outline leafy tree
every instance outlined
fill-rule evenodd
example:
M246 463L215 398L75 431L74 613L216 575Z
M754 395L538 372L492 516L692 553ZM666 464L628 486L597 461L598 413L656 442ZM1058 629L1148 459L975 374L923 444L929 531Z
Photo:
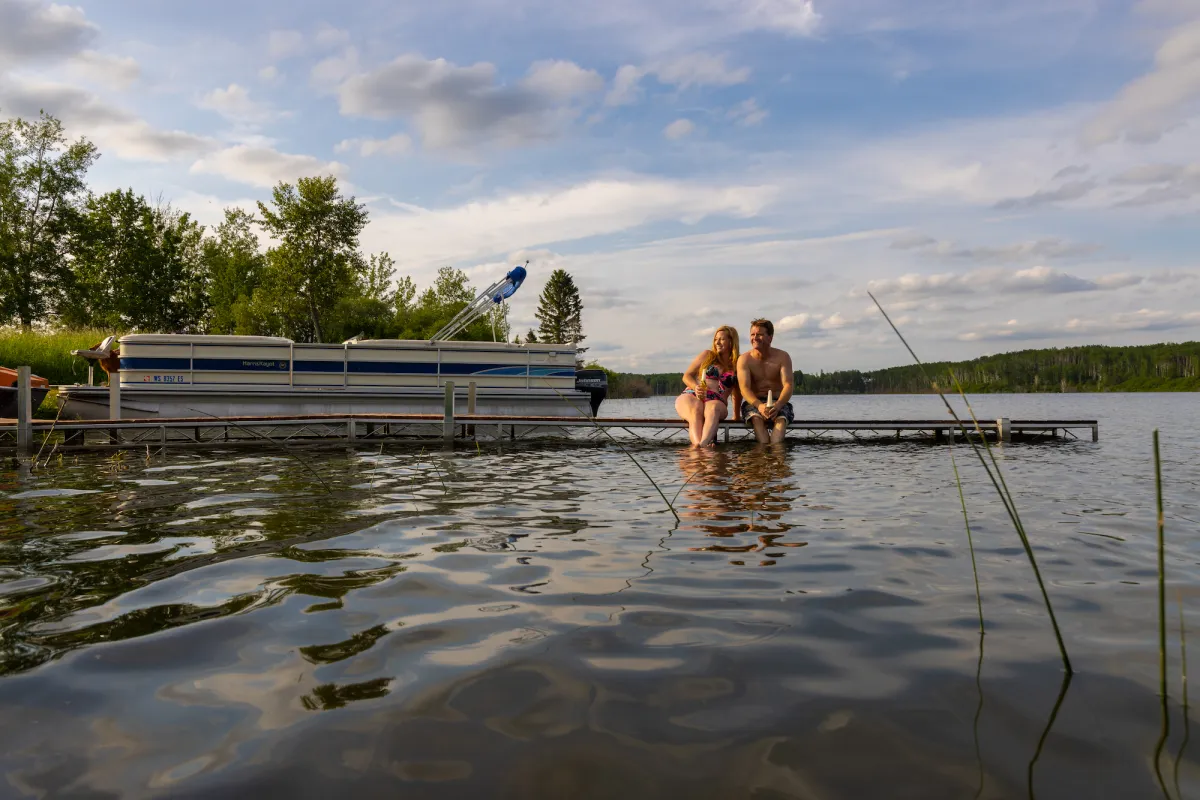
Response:
M273 191L272 208L263 203L258 204L263 227L279 244L268 252L262 284L255 290L252 305L264 326L284 335L315 341L325 341L321 317L343 298L357 291L367 266L358 250L358 238L367 221L367 210L352 198L345 198L338 192L336 177L299 178L295 186L281 181Z
M439 269L438 276L433 286L427 288L413 304L398 307L397 313L401 338L424 339L432 336L475 298L476 293L472 288L465 273L451 267L445 266ZM453 337L458 340L477 341L507 341L510 331L508 320L508 305L493 306L484 316ZM416 290L410 289L402 282L400 292L407 292L410 299ZM411 281L406 285L411 288Z
M0 122L0 324L15 320L26 329L44 318L56 308L68 276L66 247L72 214L79 197L85 190L84 176L98 156L95 146L84 138L68 144L61 122L43 111L37 121L29 122L19 118Z
M211 332L221 334L249 333L248 309L253 292L261 282L266 260L265 256L260 250L258 238L252 227L255 221L252 215L240 208L226 208L224 221L216 228L216 236L205 239L202 250L202 260L210 309L207 326Z
M186 214L176 212L168 206L152 208L144 197L135 195L131 190L118 190L98 196L90 196L74 221L71 234L72 272L60 318L69 325L175 333L201 331L207 311L208 299L204 284L202 261L203 229Z
M588 348L578 348L578 343L587 338L583 335L581 316L583 305L577 288L571 276L565 270L556 269L551 274L541 294L535 315L539 323L538 338L541 342L566 344L577 348L580 355Z

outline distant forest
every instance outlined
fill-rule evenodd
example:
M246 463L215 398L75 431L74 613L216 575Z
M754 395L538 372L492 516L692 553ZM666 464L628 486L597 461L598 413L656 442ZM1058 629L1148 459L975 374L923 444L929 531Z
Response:
M1089 346L1017 351L960 362L938 362L925 364L928 374L948 388L953 387L949 377L952 372L968 393L998 392L1200 391L1200 341L1123 347ZM796 372L796 395L922 393L933 391L916 364L871 371L845 370L812 374ZM608 373L611 397L640 397L675 394L683 390L681 373Z

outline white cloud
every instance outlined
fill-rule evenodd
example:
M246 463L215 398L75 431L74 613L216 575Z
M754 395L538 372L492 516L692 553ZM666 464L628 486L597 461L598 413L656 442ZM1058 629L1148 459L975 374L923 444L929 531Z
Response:
M986 325L961 333L957 337L958 341L973 342L1048 340L1054 341L1069 337L1073 338L1086 337L1093 339L1115 333L1156 332L1195 329L1200 328L1200 312L1181 312L1143 308L1132 312L1118 312L1105 317L1073 317L1061 323L1027 322L1012 318L1002 325Z
M207 151L214 145L210 139L181 131L157 129L128 111L105 102L95 95L76 87L63 84L35 81L0 81L0 107L5 113L28 118L36 117L41 109L59 118L72 133L85 136L95 142L103 152L127 160L162 162Z
M815 35L820 28L821 16L816 10L812 0L736 0L732 4L732 10L742 18L746 27L780 31L788 35L808 37Z
M318 26L316 33L313 35L313 41L318 47L328 49L345 46L349 44L351 40L349 32L345 30L336 28L324 23Z
M202 108L213 111L228 119L241 122L261 122L273 116L270 110L252 99L248 89L238 84L234 83L225 88L217 88L210 91L199 100L197 105Z
M663 83L673 85L683 90L694 86L729 86L747 82L751 73L748 67L731 68L727 65L725 56L702 53L693 53L653 65L646 71L653 74Z
M692 133L695 127L693 122L685 118L681 118L674 121L666 126L663 131L663 135L668 139L673 140L677 140L685 137Z
M335 152L342 153L357 151L362 157L371 157L376 155L397 156L406 155L412 150L412 139L405 134L400 133L385 139L355 138L341 141L335 147Z
M1167 131L1182 124L1195 113L1200 91L1200 19L1194 19L1173 29L1156 53L1154 70L1130 83L1088 123L1081 138L1086 146L1093 147L1123 139L1139 143L1156 141Z
M641 68L631 65L623 65L616 72L611 89L605 99L605 106L618 106L632 104L640 97L640 81L645 73Z
M281 80L282 74L278 68L273 65L268 65L258 71L258 77L260 81L270 84L275 83Z
M1145 280L1145 276L1122 273L1108 275L1095 279L1082 278L1043 265L1014 271L996 269L979 270L969 273L907 274L895 279L870 280L867 284L867 290L879 296L900 295L924 297L955 295L1034 294L1049 295L1078 292L1089 292L1119 289L1140 284Z
M526 88L545 97L567 100L579 96L602 90L605 82L596 71L581 68L571 61L537 61L531 66L523 83Z
M332 90L341 82L355 73L359 68L359 58L357 49L351 46L346 48L340 55L330 56L318 62L312 69L310 73L310 81L314 87L324 90Z
M1077 200L1089 194L1097 185L1096 181L1089 179L1074 181L1067 181L1054 188L1040 189L1032 194L1023 197L1011 198L1006 198L996 203L996 207L1002 209L1027 209L1057 203Z
M553 137L578 113L572 104L574 96L600 90L604 84L597 74L566 61L534 63L526 77L516 84L498 83L495 66L487 62L461 67L442 59L428 60L410 53L372 71L351 76L337 88L341 110L344 115L386 118L397 116L411 117L426 147L452 149L484 141L510 146Z
M1073 242L1054 237L1043 238L995 246L964 246L952 241L935 239L921 233L907 232L890 243L892 249L917 251L922 257L934 257L949 260L969 261L978 263L1023 261L1079 257L1093 254L1102 249L1098 244Z
M83 10L78 7L22 0L0 0L0 64L53 59L79 52L99 33L97 27L87 20Z
M747 127L756 126L766 119L769 112L760 108L754 98L750 98L735 106L727 113L727 118L733 120L739 125Z
M280 181L292 182L298 178L319 175L332 175L342 178L346 172L346 166L338 162L325 162L308 155L282 153L269 147L237 145L217 151L198 160L191 166L190 172L194 174L213 174L234 182L266 188L270 188Z
M270 58L277 60L283 60L299 55L304 52L305 47L304 36L299 30L273 30L268 33L267 51Z
M404 252L408 262L429 267L449 262L486 257L563 241L570 241L632 229L651 222L673 220L692 225L710 216L751 217L759 213L773 196L773 188L764 186L710 184L643 177L620 179L597 179L566 188L517 193L443 209L429 209L407 205L372 208L372 223L363 235L365 249Z
M131 57L122 57L109 55L86 49L73 57L68 64L69 69L74 77L118 90L124 90L141 76L140 65Z

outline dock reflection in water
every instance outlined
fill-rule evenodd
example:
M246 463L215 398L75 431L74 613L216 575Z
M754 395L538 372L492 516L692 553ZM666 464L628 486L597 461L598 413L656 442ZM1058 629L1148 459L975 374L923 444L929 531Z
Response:
M982 651L957 493L944 448L921 446L816 446L635 449L634 455L676 503L681 523L617 448L525 448L429 454L409 450L309 453L307 468L291 457L187 454L164 458L82 459L39 471L0 472L0 796L239 797L243 796L568 797L1137 797L1161 795L1151 758L1163 724L1157 691L1152 485L1117 430L1106 442L1005 450L1005 468L1037 547L1078 673L1067 686L1023 555L981 476L964 465L988 629ZM1196 794L1198 770L1186 747L1175 658L1162 774L1174 796L1176 753L1181 794ZM1173 513L1198 520L1200 471L1180 449L1167 449ZM1167 564L1195 620L1196 547L1181 534Z

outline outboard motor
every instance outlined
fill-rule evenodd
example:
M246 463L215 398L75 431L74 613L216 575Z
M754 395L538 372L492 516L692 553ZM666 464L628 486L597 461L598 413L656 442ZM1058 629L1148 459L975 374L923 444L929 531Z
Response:
M601 404L607 395L607 375L602 369L576 369L575 390L589 393L592 416L596 415Z

